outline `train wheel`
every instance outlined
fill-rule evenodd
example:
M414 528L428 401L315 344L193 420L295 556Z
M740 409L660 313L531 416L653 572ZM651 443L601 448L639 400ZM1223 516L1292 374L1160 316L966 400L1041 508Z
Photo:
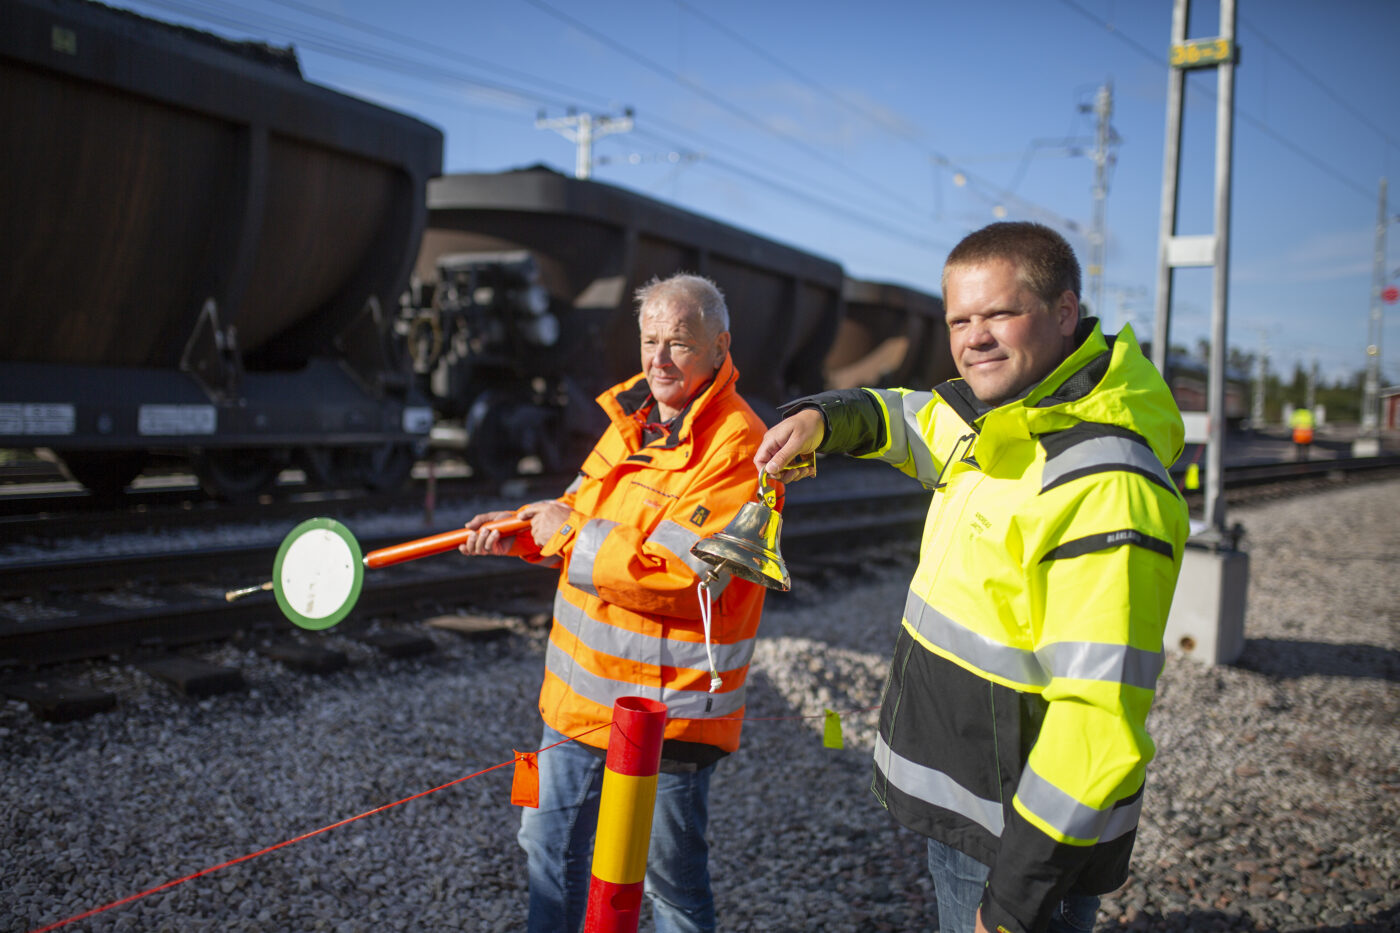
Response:
M468 440L466 455L474 474L492 481L507 479L518 474L521 460L526 457L537 458L544 472L556 472L561 456L560 428L563 420L561 411L541 405L507 391L487 390L478 396L468 414L466 421Z
M64 466L75 481L79 482L95 496L105 498L112 498L122 495L126 487L140 474L146 463L146 453L138 451L66 451L61 454Z
M193 460L193 468L205 492L212 497L229 501L242 501L253 499L272 488L283 467L283 458L272 451L264 449L209 449L198 453Z
M303 448L302 454L310 478L320 485L331 488L365 488L376 491L387 491L399 488L407 480L417 459L413 446L406 444L384 444L370 448L320 447Z
M403 444L386 444L366 451L368 463L366 486L374 491L391 491L400 488L407 481L418 458L413 445Z

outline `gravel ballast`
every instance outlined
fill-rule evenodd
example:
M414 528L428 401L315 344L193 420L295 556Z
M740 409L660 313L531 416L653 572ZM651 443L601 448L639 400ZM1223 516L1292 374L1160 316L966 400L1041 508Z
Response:
M512 620L510 637L481 643L425 626L439 650L421 658L394 660L334 631L322 641L350 655L349 668L326 676L295 673L236 643L204 648L198 656L241 669L247 690L200 700L180 698L133 664L102 662L63 670L118 695L118 709L72 724L41 723L20 701L0 702L0 931L36 929L355 817L368 815L73 923L65 929L92 931L517 930L525 923L525 875L507 766L460 780L538 746L537 695L545 636L542 626ZM1157 745L1129 884L1103 900L1098 929L1178 930L1381 931L1400 927L1400 484L1391 479L1230 512L1245 527L1251 567L1244 655L1235 665L1213 667L1170 653L1149 724ZM770 598L752 671L743 748L720 765L712 790L711 857L721 929L744 931L935 930L937 917L920 837L898 828L869 793L874 714L913 561L907 553L868 553ZM822 747L825 710L842 712L843 749ZM379 812L370 811L451 782L455 784Z

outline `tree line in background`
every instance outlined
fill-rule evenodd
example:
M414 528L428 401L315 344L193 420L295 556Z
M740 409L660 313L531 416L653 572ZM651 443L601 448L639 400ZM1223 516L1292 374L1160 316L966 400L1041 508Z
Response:
M1324 407L1328 424L1360 423L1364 389L1365 371L1364 366L1348 376L1329 382L1319 377L1313 391L1313 403ZM1309 372L1301 363L1295 362L1291 376L1285 381L1283 375L1266 366L1264 377L1264 415L1266 423L1281 423L1284 419L1284 408L1288 405L1297 408L1307 405ZM1252 393L1258 378L1258 353L1244 351L1237 347L1229 347L1227 354L1227 370L1228 378L1248 383ZM1210 352L1209 341L1201 339L1194 351L1174 344L1172 350L1208 364ZM1391 384L1382 371L1379 384L1384 387Z

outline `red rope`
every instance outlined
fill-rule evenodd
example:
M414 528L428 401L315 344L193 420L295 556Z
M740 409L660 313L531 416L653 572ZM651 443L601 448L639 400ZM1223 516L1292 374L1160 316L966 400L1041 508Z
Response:
M515 763L513 758L432 788L305 833L284 841L170 881L36 929L29 933L46 933L106 911L141 899L226 868L248 861L359 820L394 808ZM823 718L824 714L813 716L764 717L720 717L709 721L720 719L747 721L772 721ZM610 726L608 722L540 749L537 754ZM868 712L879 707L870 707L847 712Z
M796 721L814 719L824 719L826 713L798 716L762 717L668 717L668 721L673 720L716 722L733 721L748 722L781 721ZM842 716L879 710L880 706L853 709L837 714Z
M267 854L375 814L380 813L514 763L513 759L499 763L435 787L367 811L259 850L182 877L34 930L30 933L44 933L174 887L217 871ZM573 737L567 737L539 751L544 751L611 725L605 723Z

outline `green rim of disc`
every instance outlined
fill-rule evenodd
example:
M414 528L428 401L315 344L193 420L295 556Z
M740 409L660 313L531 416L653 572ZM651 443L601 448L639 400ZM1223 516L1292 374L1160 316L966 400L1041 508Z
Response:
M358 542L348 528L331 518L313 518L300 523L284 538L276 557L273 573L274 591L278 604L284 615L298 627L308 630L322 630L333 626L343 619L356 605L362 588L364 573L363 557ZM283 573L284 559L297 539L306 533L315 530L329 531L342 539L349 549L352 561L353 580L348 595L335 611L325 616L313 617L305 615L292 606L285 594L283 586Z

